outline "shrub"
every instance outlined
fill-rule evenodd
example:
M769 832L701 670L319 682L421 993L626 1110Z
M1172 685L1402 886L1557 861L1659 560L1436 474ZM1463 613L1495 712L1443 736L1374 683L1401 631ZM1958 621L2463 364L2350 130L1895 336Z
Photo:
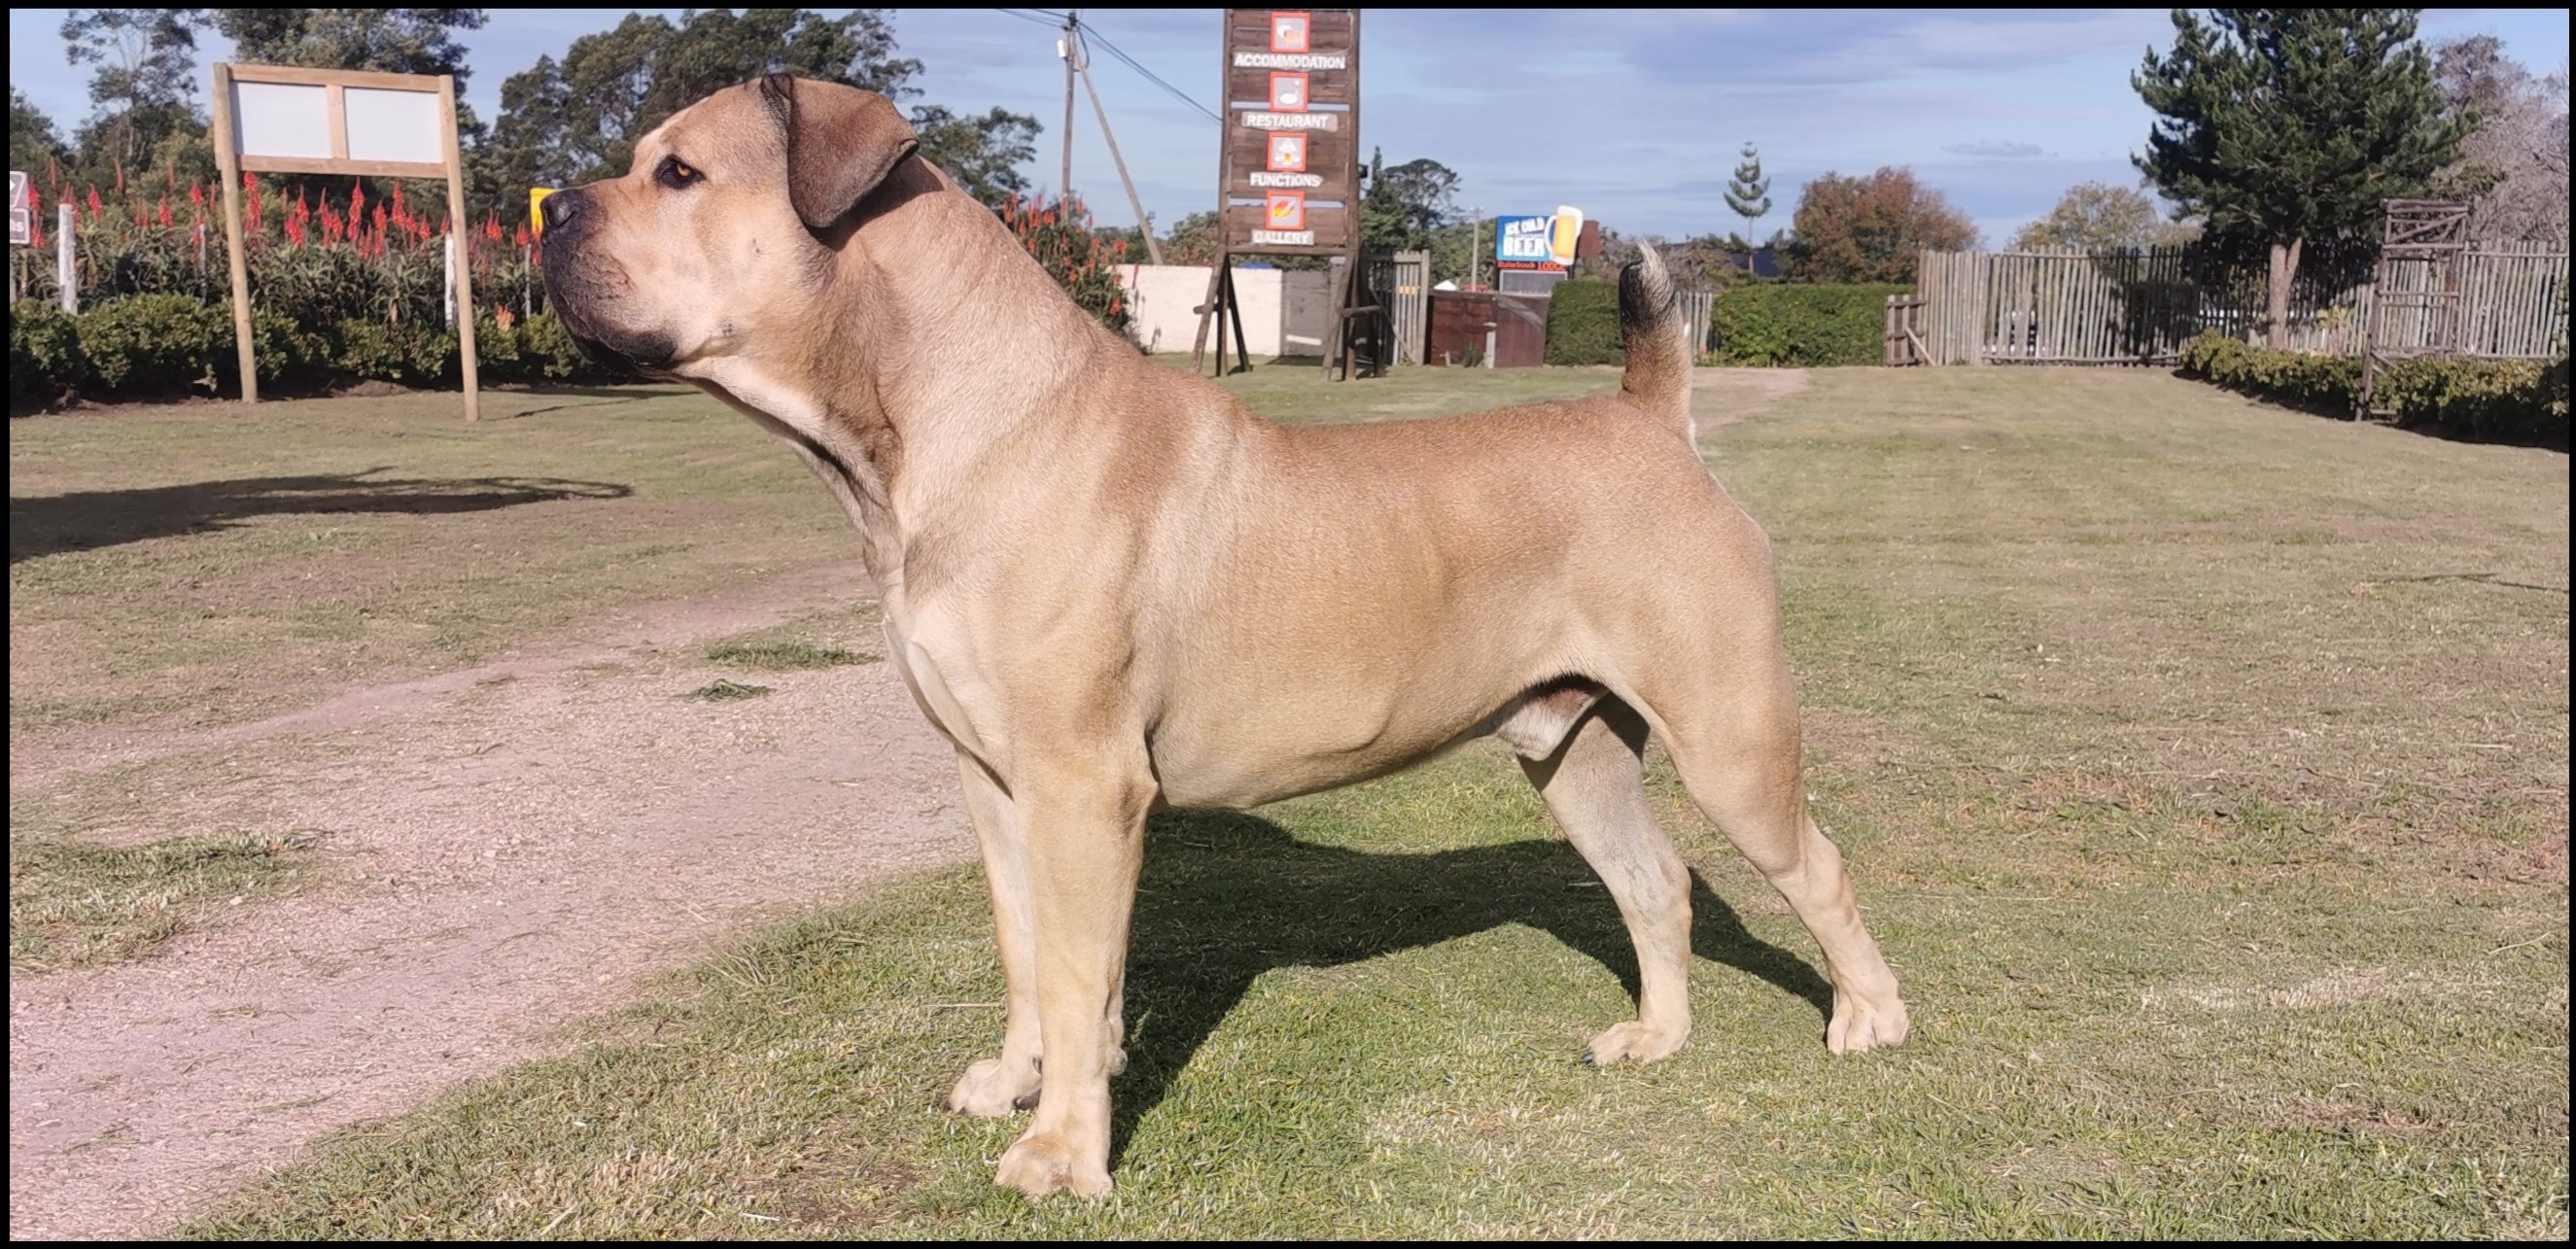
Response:
M590 359L574 340L559 319L548 313L541 313L524 321L518 328L518 346L526 381L614 380L616 375L608 368Z
M1625 360L1619 321L1618 282L1591 278L1570 278L1555 284L1550 293L1546 331L1545 362L1551 365L1619 364Z
M1887 295L1906 292L1910 287L1886 284L1819 285L1762 283L1738 287L1718 294L1711 315L1712 361L1717 364L1768 367L1825 367L1880 364L1883 360L1884 308Z
M81 354L76 321L51 304L28 299L10 308L10 408L14 412L48 407L69 397L86 377L85 360Z
M188 296L173 294L145 294L110 301L78 316L78 341L89 379L100 393L115 395L166 395L199 389L211 392L216 383L219 357L231 351L233 334L225 311Z
M2359 362L2353 358L2259 347L2223 332L2209 330L2186 342L2181 355L2181 372L2227 388L2292 404L2348 413L2359 381Z
M253 342L257 375L263 388L310 391L325 388L334 378L332 344L325 336L307 331L292 318L275 312L255 312L253 322ZM238 392L238 354L228 314L217 363L221 384Z
M347 376L408 386L431 386L458 376L458 344L455 332L411 323L348 320L338 326L338 366Z
M1125 261L1126 243L1102 239L1092 228L1090 216L1078 197L1049 203L1039 196L1023 201L1014 194L999 211L1003 221L1030 254L1082 309L1112 331L1123 333L1132 319L1116 267Z
M2393 360L2375 382L2373 403L2395 410L2401 422L2434 421L2459 427L2478 437L2509 437L2540 433L2550 404L2544 392L2547 371L2539 361L2409 359ZM2562 409L2555 422L2564 426L2562 381L2558 401Z
M2565 437L2567 424L2565 359L2545 366L2537 361L2416 358L2393 360L2375 381L2373 401L2404 425L2439 423L2479 437ZM2311 354L2256 346L2221 332L2211 330L2184 344L2181 372L2229 389L2340 415L2351 412L2360 379L2360 362L2350 357Z

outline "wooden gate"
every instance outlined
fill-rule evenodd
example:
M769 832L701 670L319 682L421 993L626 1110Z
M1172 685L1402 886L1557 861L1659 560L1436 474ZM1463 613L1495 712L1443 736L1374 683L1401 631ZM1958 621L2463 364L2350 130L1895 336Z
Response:
M1550 297L1546 295L1496 294L1495 299L1496 339L1495 366L1502 368L1538 367L1545 364L1546 330Z
M1922 336L1927 301L1921 294L1899 295L1892 294L1886 297L1883 334L1884 364L1888 366L1906 366L1932 363L1931 353Z
M2464 261L2469 250L2472 203L2465 201L2391 199L2386 201L2382 243L2373 284L2375 296L2367 316L2360 381L2354 397L2356 419L2395 418L2395 413L2375 411L2372 404L2377 376L2392 359L2423 355L2446 359L2459 354L2461 329L2466 319L2463 304Z
M1429 308L1428 251L1401 251L1371 261L1371 284L1395 343L1396 358L1407 364L1425 364Z

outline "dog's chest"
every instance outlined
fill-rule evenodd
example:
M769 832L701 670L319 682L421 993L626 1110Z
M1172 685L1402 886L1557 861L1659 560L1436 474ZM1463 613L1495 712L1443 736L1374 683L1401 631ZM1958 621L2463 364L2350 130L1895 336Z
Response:
M927 718L961 749L998 771L1006 766L1007 737L996 714L978 714L970 705L984 689L964 648L955 644L951 632L939 628L936 621L925 623L903 609L899 593L886 596L883 625L888 659L901 673Z

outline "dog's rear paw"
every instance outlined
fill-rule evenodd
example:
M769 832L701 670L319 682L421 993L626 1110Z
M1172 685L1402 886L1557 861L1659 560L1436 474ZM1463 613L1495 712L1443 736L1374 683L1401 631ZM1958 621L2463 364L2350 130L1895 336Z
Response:
M1681 1049L1688 1039L1688 1028L1655 1028L1639 1020L1632 1020L1614 1026L1597 1035L1588 1045L1584 1057L1586 1064L1606 1066L1617 1063L1641 1063L1659 1060Z
M996 1184L1017 1189L1034 1199L1064 1190L1089 1199L1105 1196L1111 1191L1112 1183L1103 1159L1084 1158L1062 1135L1031 1132L1014 1143L1002 1156L996 1174Z
M1891 995L1885 1005L1870 1005L1849 994L1837 994L1834 1013L1829 1027L1827 1041L1829 1050L1837 1055L1898 1047L1907 1039L1911 1022L1902 1000Z
M950 1110L975 1117L1001 1117L1033 1106L1041 1083L1040 1075L1033 1064L1001 1059L987 1059L973 1063L956 1084L945 1103Z

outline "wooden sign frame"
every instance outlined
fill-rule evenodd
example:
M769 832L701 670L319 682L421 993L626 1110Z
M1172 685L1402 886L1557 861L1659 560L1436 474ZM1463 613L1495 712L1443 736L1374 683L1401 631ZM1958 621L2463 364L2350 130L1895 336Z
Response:
M1328 377L1339 362L1348 376L1352 322L1377 310L1361 304L1360 199L1360 12L1356 9L1224 10L1220 52L1225 118L1219 149L1218 251L1194 347L1194 367L1204 362L1209 326L1217 328L1215 369L1226 373L1227 335L1232 331L1239 369L1250 367L1232 270L1236 257L1261 255L1330 256L1342 259L1325 337L1323 368ZM1293 35L1281 44L1282 18ZM1302 107L1292 111L1279 106L1292 98ZM1286 134L1300 137L1284 147L1277 140Z
M445 179L448 185L449 245L454 251L455 296L466 418L479 421L478 370L464 197L452 75L417 75L219 62L213 65L212 140L220 172L243 400L258 402L240 184L244 172L327 174ZM243 151L243 120L235 106L236 83L322 88L326 140L323 153L294 155ZM438 160L353 157L348 92L421 94L435 96ZM359 136L361 147L380 147L373 132Z

